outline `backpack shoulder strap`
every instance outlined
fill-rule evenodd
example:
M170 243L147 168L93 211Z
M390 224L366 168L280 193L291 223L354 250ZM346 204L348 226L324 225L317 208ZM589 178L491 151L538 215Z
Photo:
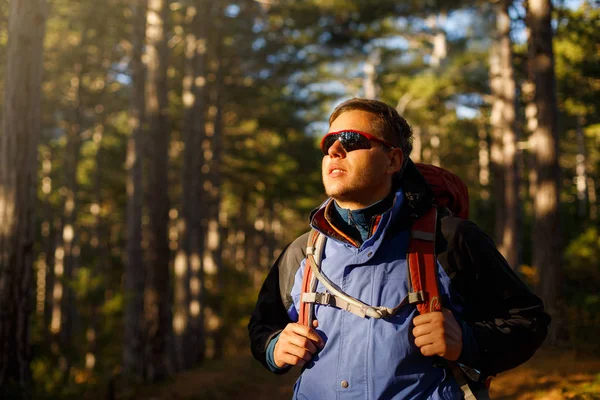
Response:
M309 263L311 259L308 255L314 255L314 260L318 263L320 263L324 249L324 240L319 240L322 235L317 230L312 229L308 237L306 252L307 256L305 260L305 268L303 272L303 277L301 289L301 293L307 293L314 292L316 284L316 280L312 273L312 270ZM303 325L311 327L312 323L314 307L314 303L304 302L301 294L301 298L298 322Z
M437 208L431 207L425 214L414 222L412 227L407 258L408 262L409 281L412 287L412 291L416 293L422 292L424 301L416 306L421 314L435 311L441 311L441 307L437 275L435 247L436 228L437 218Z
M424 302L416 305L420 314L442 310L437 277L437 258L435 248L437 217L437 209L433 206L427 213L413 223L408 253L409 277L414 292L423 292ZM489 400L487 387L479 382L474 382L478 379L466 378L466 370L472 370L455 362L446 361L454 377L464 394L465 400Z

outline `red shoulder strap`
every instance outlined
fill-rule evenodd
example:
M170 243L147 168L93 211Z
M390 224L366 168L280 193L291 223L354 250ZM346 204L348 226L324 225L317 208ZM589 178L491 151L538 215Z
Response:
M414 292L424 291L424 302L416 305L421 315L422 314L434 311L441 311L441 307L436 269L437 264L435 250L435 232L437 217L437 210L433 206L427 213L413 223L409 245L408 257L410 280Z
M302 301L302 295L311 291L312 272L309 263L309 259L307 256L306 260L301 289L300 306L298 323L309 327L309 322L311 311L311 304ZM307 247L315 247L319 232L313 229L308 240Z

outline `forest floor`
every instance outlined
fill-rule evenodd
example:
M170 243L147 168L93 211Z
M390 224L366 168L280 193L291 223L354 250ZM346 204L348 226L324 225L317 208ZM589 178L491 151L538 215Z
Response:
M244 354L237 358L229 358L213 362L208 362L203 367L178 375L166 384L142 387L124 396L117 396L121 399L143 400L227 400L236 399L267 400L287 400L291 398L293 384L297 376L297 372L293 371L283 376L276 376L269 373L248 355ZM541 349L531 360L519 367L501 374L492 381L490 397L496 400L548 400L571 399L583 400L600 399L600 358L563 351L552 351Z

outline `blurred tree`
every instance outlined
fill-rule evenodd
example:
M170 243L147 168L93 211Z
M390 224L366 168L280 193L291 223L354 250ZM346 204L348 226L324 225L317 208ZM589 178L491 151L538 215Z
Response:
M169 332L171 331L171 305L169 268L170 256L168 237L169 205L168 180L168 158L170 131L168 120L168 38L169 0L149 0L147 12L146 33L146 66L147 70L146 93L146 110L148 121L148 154L149 168L148 199L149 222L146 283L144 297L144 311L147 336L147 360L146 379L153 381L163 380L170 374L167 357Z
M550 314L558 318L559 281L561 272L561 239L558 210L559 192L558 138L556 90L554 67L554 58L552 41L553 35L551 20L552 5L550 0L528 0L527 9L527 22L530 34L529 49L529 64L531 80L534 88L535 122L531 136L532 150L535 157L536 182L534 202L533 249L533 265L537 270L540 278L538 292ZM548 336L551 342L557 341L555 323Z
M519 264L519 234L518 217L519 207L518 194L519 180L517 175L515 118L516 114L516 85L513 70L512 43L510 35L511 29L511 21L508 10L513 1L501 1L493 5L496 23L490 55L490 87L493 100L490 118L490 123L492 127L492 136L491 159L494 173L493 196L495 203L495 232L496 242L500 251L505 257L510 265L515 269Z
M142 60L145 39L147 6L147 0L137 0L132 4L131 35L131 77L132 83L131 94L130 123L131 134L127 144L127 156L126 165L128 173L127 180L127 260L125 264L124 290L126 298L124 321L125 332L123 348L123 366L125 373L142 379L144 375L145 362L144 349L145 329L143 315L144 307L145 273L142 249L142 228L143 194L142 175L145 116L145 68Z
M37 314L43 316L42 331L45 338L50 337L50 329L54 280L54 275L51 267L54 263L55 246L56 242L55 237L56 233L55 224L55 217L51 201L53 163L52 150L50 146L40 145L40 155L42 167L40 176L41 184L38 189L38 207L42 210L40 214L41 222L40 232L42 237L40 240L40 253L38 257L38 261L36 281L37 294L36 295L36 308Z
M0 137L0 301L2 308L0 315L0 397L27 397L27 393L23 387L29 383L31 378L30 365L31 358L30 339L30 318L34 233L34 210L36 187L37 148L40 136L40 99L42 79L42 56L46 17L46 2L42 0L17 0L11 2L8 24L8 43L3 120Z
M600 123L599 111L600 107L600 90L594 82L600 71L600 55L593 46L600 40L600 34L597 28L600 24L600 10L589 2L585 2L576 10L562 8L557 11L557 27L555 41L557 87L561 124L567 136L561 138L561 151L565 153L561 158L561 164L566 190L576 196L578 218L565 218L565 233L576 232L579 227L597 223L597 197L595 192L597 184L599 155L594 126ZM575 180L575 186L569 184ZM560 202L566 202L564 196Z
M204 302L204 281L202 263L205 235L205 228L201 223L208 206L208 200L203 189L206 174L201 171L204 161L203 143L206 139L205 120L207 97L207 36L210 6L207 1L199 0L190 3L186 8L184 56L185 56L182 99L183 103L183 142L184 148L183 161L181 218L178 222L180 245L175 261L174 288L174 326L176 361L178 369L188 369L202 361L205 348L203 326Z
M580 234L565 249L565 270L566 280L565 291L568 301L566 319L567 325L561 328L569 330L569 342L574 344L573 348L596 352L600 351L600 345L597 340L600 329L600 297L597 292L600 285L600 273L596 267L600 256L600 236L597 227L592 227L578 233Z
M95 281L114 282L114 274L107 264L111 263L112 243L108 237L112 229L111 224L119 220L119 212L111 213L111 217L106 218L106 207L113 199L103 193L110 185L104 185L104 179L111 180L111 171L104 168L103 160L112 157L112 151L106 151L113 139L111 120L115 110L121 111L125 102L119 92L121 86L116 77L118 69L116 62L124 55L118 44L122 35L122 4L117 0L111 0L91 10L83 4L74 5L67 2L56 1L49 20L46 47L44 94L44 141L54 154L52 168L53 191L48 194L46 201L57 221L56 238L50 238L53 242L54 256L47 257L47 282L51 281L50 296L53 300L50 328L61 339L61 346L52 345L50 352L59 364L66 380L79 371L101 366L99 346L101 337L98 321L105 300L111 300L110 285L103 287ZM69 257L71 268L67 275L66 262ZM71 51L74 44L78 45L77 51ZM115 191L125 190L116 185Z
M69 351L72 347L72 338L75 314L75 307L72 283L79 263L80 249L80 231L78 218L79 206L77 170L78 171L82 141L82 134L88 126L84 117L85 105L83 98L85 89L84 77L89 71L88 55L90 35L90 25L85 24L93 12L86 10L80 14L81 20L81 27L74 39L79 44L71 67L71 79L67 90L68 94L64 120L58 122L63 125L66 136L66 143L64 157L64 182L62 188L63 197L62 230L59 239L58 249L60 255L57 260L56 276L61 277L55 281L55 293L60 291L61 295L55 297L56 304L53 311L52 333L57 335L62 353L66 362L61 364L64 371L67 375L73 361Z
M206 124L206 137L203 146L205 163L202 167L202 171L206 171L206 179L203 185L207 206L206 214L203 219L203 225L206 229L205 234L204 253L202 258L203 286L202 298L195 301L201 301L205 308L211 295L219 299L210 305L209 317L204 325L205 333L203 338L210 338L202 344L211 344L204 349L215 358L221 358L224 353L224 343L227 333L224 329L223 300L224 282L224 273L222 252L224 238L226 237L227 223L225 214L222 210L223 179L221 174L224 133L223 118L224 78L223 55L224 9L223 5L216 3L210 9L210 21L205 21L209 27L207 37L209 43L207 56L209 60L211 83L208 87L210 104L208 108L208 120ZM210 142L210 149L206 149Z

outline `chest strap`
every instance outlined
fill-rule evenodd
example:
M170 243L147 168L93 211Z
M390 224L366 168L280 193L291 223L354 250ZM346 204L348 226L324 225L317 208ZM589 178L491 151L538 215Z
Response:
M343 297L350 297L350 301L336 295L333 290L329 291L333 293L311 292L302 294L302 302L335 307L352 313L362 318L370 317L375 319L388 318L398 313L401 308L409 304L414 304L423 302L424 296L422 292L410 293L396 307L392 308L380 306L370 306L363 303L359 300L347 295Z

